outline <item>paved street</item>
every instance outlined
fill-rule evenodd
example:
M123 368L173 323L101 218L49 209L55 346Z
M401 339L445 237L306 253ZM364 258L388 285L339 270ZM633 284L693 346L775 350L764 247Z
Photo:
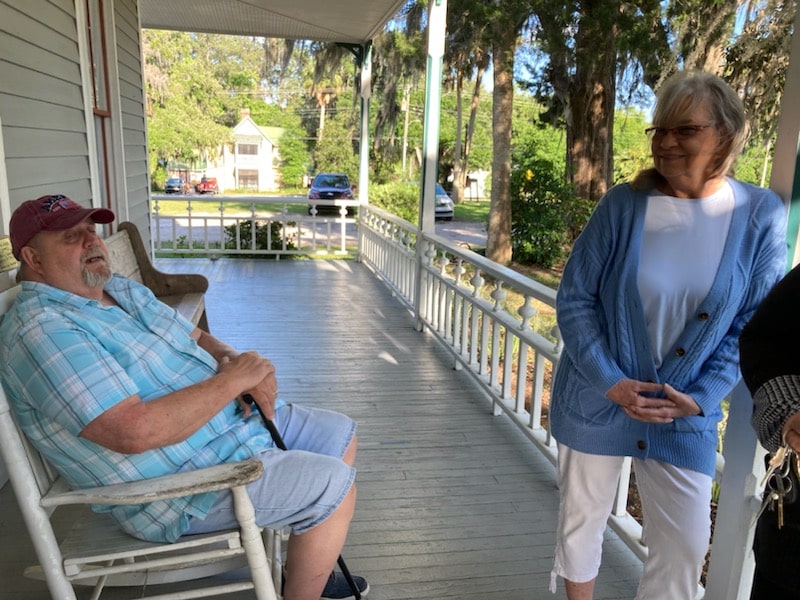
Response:
M486 225L483 223L460 221L436 221L436 233L458 244L473 250L478 247L485 247L487 238Z

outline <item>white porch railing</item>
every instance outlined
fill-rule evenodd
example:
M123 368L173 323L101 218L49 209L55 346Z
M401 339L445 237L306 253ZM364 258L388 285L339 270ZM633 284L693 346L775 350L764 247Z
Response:
M453 367L465 370L485 392L495 415L506 414L539 450L555 464L557 448L548 428L547 413L551 377L563 347L555 323L555 291L439 236L421 232L415 226L379 208L347 201L338 217L307 216L288 212L290 204L309 204L305 199L218 198L220 215L193 214L192 205L207 198L186 198L189 213L179 216L158 215L159 197L154 196L153 229L154 246L158 252L180 254L272 254L320 254L356 256L370 268L415 315L419 330L426 329L453 352ZM753 402L741 384L731 396L723 453L718 455L717 481L720 489L710 564L704 594L705 600L747 600L752 576L752 520L760 505L759 484L763 471L761 450L749 422ZM626 510L630 471L628 467L622 472L610 525L640 559L645 559L647 551L641 540L641 527ZM255 248L254 224L269 225L269 248ZM225 208L230 202L251 202L249 215L235 215ZM358 222L346 216L345 206L358 206ZM303 240L295 249L292 240Z
M455 369L465 369L490 398L495 416L504 412L554 464L556 459L556 446L547 426L546 411L552 373L563 348L555 322L555 291L433 234L421 233L418 228L380 209L368 205L360 207L360 259L376 273L416 315L419 328L426 328L453 352ZM755 436L749 424L752 403L746 389L740 385L731 397L724 452L730 466L725 470L725 457L718 453L716 480L720 490L710 564L705 590L699 590L697 596L712 600L747 599L752 578L752 519L760 505L758 484L763 470ZM626 511L630 469L624 467L609 524L640 559L647 557L639 523ZM513 306L507 303L509 291L522 300Z
M216 257L222 255L265 255L279 257L285 255L310 255L355 256L357 252L356 220L347 213L359 205L357 200L336 200L334 210L327 209L323 212L323 202L311 201L301 197L223 196L187 196L152 195L152 235L154 251L161 255L200 255ZM180 214L163 208L166 203L182 205Z
M420 234L416 227L376 207L361 207L361 260L382 277L404 303L416 314L420 328L425 327L454 353L454 368L466 370L491 399L494 415L504 413L511 417L529 439L555 464L557 451L547 424L547 409L552 374L560 356L562 345L555 321L555 291L494 262L432 234ZM641 542L641 527L627 511L627 501L630 471L627 467L620 480L611 525L641 559L647 555ZM512 306L508 304L509 292L521 300Z

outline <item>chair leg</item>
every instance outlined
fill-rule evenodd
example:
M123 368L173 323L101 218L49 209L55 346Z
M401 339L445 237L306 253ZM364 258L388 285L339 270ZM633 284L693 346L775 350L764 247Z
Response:
M283 530L264 529L262 536L265 540L268 560L271 567L273 583L279 598L282 597L281 592L283 580L283 565L282 550Z
M13 488L19 504L23 519L29 532L38 532L30 537L46 579L48 588L52 597L67 600L75 600L76 594L63 569L63 558L56 538L51 528L42 526L49 521L49 516L36 499L40 498L40 491L29 465L27 457L20 441L19 433L10 415L10 410L4 393L0 386L0 438L13 441L17 443L1 444L2 459L11 474Z
M247 560L257 599L262 600L278 600L273 582L263 541L259 528L255 522L255 514L252 504L244 486L239 486L232 489L236 516L240 525L242 542L245 549Z
M99 600L108 579L108 576L102 576L98 578L98 579L93 589L93 591L89 599L90 600ZM108 561L104 564L107 566L111 566L113 563L113 561Z

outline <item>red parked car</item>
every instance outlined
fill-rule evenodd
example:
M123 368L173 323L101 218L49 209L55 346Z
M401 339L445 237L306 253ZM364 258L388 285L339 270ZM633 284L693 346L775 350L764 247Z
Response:
M218 192L218 188L217 179L213 177L205 177L205 176L201 178L200 182L195 185L195 192L202 194L214 194Z

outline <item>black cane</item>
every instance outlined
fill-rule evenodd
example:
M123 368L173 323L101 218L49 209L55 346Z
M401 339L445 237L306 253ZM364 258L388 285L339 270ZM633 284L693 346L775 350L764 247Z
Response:
M243 400L248 404L255 407L261 417L263 424L270 434L275 444L279 449L284 451L288 449L273 421L269 420L250 394L243 394ZM355 583L349 570L344 561L343 557L339 555L337 563L354 595L356 600L361 600L362 598L360 591Z

